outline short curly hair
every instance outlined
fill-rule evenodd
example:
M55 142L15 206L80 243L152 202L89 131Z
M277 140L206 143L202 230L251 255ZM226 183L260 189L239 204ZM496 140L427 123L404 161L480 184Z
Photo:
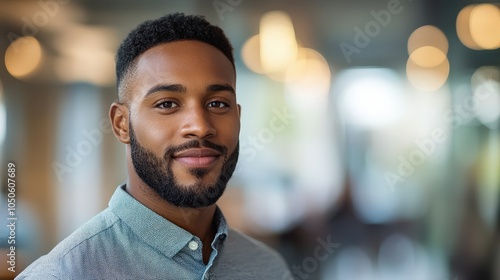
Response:
M186 40L197 40L212 45L221 51L230 61L234 67L233 47L221 28L211 24L203 16L197 15L186 15L182 13L172 13L156 19L143 22L130 32L119 47L116 56L116 74L119 100L123 100L125 93L124 84L136 65L136 58L151 48L163 43Z

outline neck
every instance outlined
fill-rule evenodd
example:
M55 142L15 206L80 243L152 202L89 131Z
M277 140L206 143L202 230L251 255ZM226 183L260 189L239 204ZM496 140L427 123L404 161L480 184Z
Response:
M208 243L208 247L215 236L216 231L213 225L213 222L216 206L215 204L210 206L199 208L183 208L175 206L171 204L162 198L153 190L142 182L142 180L137 181L130 178L127 182L125 190L138 201L159 215L194 235L200 238L204 245Z

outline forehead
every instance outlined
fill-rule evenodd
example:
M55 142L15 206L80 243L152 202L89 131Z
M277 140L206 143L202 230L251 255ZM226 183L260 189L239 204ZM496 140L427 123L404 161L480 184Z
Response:
M226 56L218 49L208 44L198 41L186 40L166 43L158 45L148 50L139 56L137 62L133 82L137 92L137 87L142 88L141 92L155 85L163 83L170 83L183 84L189 89L190 85L194 86L198 84L203 87L208 84L217 83L226 83L235 87L236 75L232 64Z

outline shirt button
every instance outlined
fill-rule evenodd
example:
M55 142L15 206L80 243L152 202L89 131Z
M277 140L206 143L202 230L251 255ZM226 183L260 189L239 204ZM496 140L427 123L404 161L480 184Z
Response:
M190 241L188 245L189 249L191 249L193 251L197 250L199 246L197 242L195 241Z

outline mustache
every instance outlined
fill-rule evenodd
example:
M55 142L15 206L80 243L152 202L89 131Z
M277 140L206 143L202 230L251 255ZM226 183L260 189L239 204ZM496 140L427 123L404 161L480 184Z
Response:
M224 155L225 157L227 154L227 149L225 146L219 145L207 140L191 140L187 142L177 146L173 146L168 148L165 152L165 156L164 154L165 159L167 159L173 156L174 154L184 150L195 148L207 148L212 149Z

